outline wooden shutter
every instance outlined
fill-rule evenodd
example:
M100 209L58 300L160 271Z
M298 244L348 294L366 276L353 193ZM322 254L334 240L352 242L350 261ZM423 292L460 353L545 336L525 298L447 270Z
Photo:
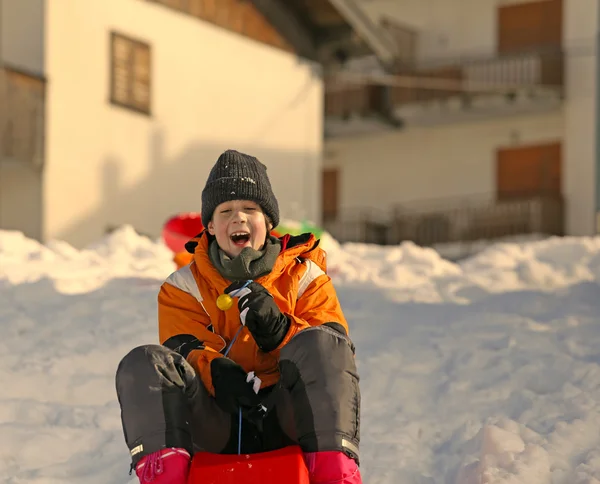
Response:
M537 1L497 7L498 13L497 18L498 52L503 53L523 51L544 48L556 48L562 46L563 0L541 0Z
M151 105L151 52L149 44L112 32L111 37L111 102L126 107L149 114Z
M499 199L516 198L524 198L536 196L543 196L560 197L561 193L561 142L547 144L522 147L499 149L497 153L497 195Z
M339 171L336 167L335 169L327 169L323 171L322 188L322 213L324 221L333 220L337 217L339 208Z
M130 68L133 51L133 45L124 37L113 34L112 43L112 100L118 103L125 105L129 102L130 95L131 77L132 73Z
M138 109L145 112L149 112L150 108L150 94L151 74L150 49L148 45L138 43L134 46L132 90L132 104Z

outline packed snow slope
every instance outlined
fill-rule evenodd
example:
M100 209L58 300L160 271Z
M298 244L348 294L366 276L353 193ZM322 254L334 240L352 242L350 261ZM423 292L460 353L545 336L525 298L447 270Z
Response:
M330 269L355 340L363 396L361 462L365 484L600 484L600 238L563 238L523 244L498 244L458 264L442 260L437 253L408 243L386 248L354 244L340 246L325 237ZM119 359L136 345L157 342L156 295L161 282L174 270L169 251L160 244L138 235L127 226L81 252L60 241L42 245L15 232L0 232L0 483L68 483L111 484L135 482L128 474L129 458L122 434L113 378Z

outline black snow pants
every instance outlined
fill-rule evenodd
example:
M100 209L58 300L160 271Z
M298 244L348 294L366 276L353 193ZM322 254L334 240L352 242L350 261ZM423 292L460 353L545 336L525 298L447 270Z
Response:
M300 331L280 352L280 380L278 384L261 391L260 395L270 402L270 412L260 422L242 421L241 453L253 453L274 450L298 443L304 452L340 450L359 462L360 402L359 378L356 370L353 345L340 325L329 324ZM144 456L166 447L181 447L191 452L238 453L238 416L223 411L209 394L193 368L181 355L161 345L146 345L134 348L121 360L116 373L116 386L125 440L130 451L133 466Z

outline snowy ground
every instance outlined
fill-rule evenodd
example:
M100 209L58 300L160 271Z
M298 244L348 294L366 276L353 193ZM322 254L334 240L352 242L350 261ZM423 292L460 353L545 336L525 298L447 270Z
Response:
M600 484L600 264L600 238L572 239L494 246L456 265L441 259L437 253L408 244L391 248L350 245L341 248L326 240L331 270L355 340L363 395L362 430L362 468L366 484ZM0 483L66 483L113 484L134 482L128 475L128 456L122 435L114 387L114 372L119 359L134 345L156 341L156 294L161 281L173 270L168 250L123 228L88 250L76 251L64 243L39 244L11 231L0 233Z

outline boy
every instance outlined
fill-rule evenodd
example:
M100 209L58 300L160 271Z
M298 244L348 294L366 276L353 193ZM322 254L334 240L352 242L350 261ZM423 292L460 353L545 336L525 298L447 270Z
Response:
M133 349L119 364L116 381L125 438L140 482L186 484L191 454L200 450L218 453L256 453L298 444L302 448L312 483L361 484L358 467L360 396L353 346L348 336L348 327L330 279L325 273L325 255L312 234L277 239L268 234L279 223L279 208L263 164L253 157L230 149L219 156L202 193L202 220L205 230L185 246L195 256L192 262L171 275L163 284L158 297L160 345L147 345ZM231 294L234 304L230 309L222 302L223 294ZM243 416L240 433L239 414Z

